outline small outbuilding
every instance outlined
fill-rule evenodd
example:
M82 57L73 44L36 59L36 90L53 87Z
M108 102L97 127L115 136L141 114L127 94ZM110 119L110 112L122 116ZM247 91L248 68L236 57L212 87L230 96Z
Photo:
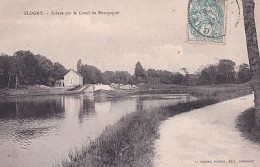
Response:
M69 87L78 86L78 85L83 86L83 77L77 72L71 69L64 77L64 85L65 87Z
M55 85L55 87L64 87L64 80L56 80Z

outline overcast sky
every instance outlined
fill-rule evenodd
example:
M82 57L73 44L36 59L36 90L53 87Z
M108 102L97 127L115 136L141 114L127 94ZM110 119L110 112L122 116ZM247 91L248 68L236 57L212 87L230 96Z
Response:
M67 69L71 68L75 69L77 61L81 59L84 64L94 65L103 71L106 70L126 70L132 73L136 62L140 61L145 69L149 68L162 69L172 71L178 71L185 66L192 73L206 64L215 63L220 59L231 59L238 64L244 63L248 63L244 30L243 15L240 16L238 27L234 27L238 17L238 8L234 0L228 0L227 19L227 33L225 45L207 44L195 44L186 42L187 20L187 12L188 0L119 0L48 0L0 0L0 52L12 55L15 52L19 50L29 50L36 54L40 54L45 56L53 61L62 63ZM99 15L90 15L52 16L45 14L52 11L108 11L121 12L115 16ZM45 16L28 16L24 15L24 11L44 11ZM256 15L257 27L260 28L260 2L256 0ZM239 2L241 11L242 14L241 2Z

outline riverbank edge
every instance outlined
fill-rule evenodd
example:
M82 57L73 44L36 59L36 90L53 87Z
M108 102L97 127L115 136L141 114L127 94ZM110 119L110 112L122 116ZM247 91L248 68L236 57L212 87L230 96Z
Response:
M243 137L247 139L260 146L260 127L256 126L255 117L256 114L255 109L254 107L253 107L246 110L237 117L236 121L236 125L237 129L239 129L242 134Z
M2 97L0 97L0 101L3 100L11 100L23 98L28 97L47 96L51 96L66 95L75 95L82 94L81 92L71 91L72 92L68 92L52 93L36 94L24 94L10 95Z
M241 94L248 93L252 92L252 87L250 82L242 84L217 85L219 86L214 85L208 86L191 86L169 85L143 85L137 90L127 90L115 91L115 98L117 98L137 95L154 94L190 94L194 96L207 99L207 98L216 99L225 99L225 100L233 98L233 97ZM13 99L18 98L38 96L72 95L77 94L84 94L84 91L79 91L78 89L69 91L62 88L48 87L39 85L37 86L29 86L25 89L0 89L0 100Z

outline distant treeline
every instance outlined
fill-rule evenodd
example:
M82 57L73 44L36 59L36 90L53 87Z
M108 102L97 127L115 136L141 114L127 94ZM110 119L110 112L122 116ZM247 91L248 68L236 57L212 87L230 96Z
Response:
M150 69L147 70L143 68L140 62L136 62L134 73L133 75L126 71L106 71L102 73L99 69L94 66L86 65L88 64L83 65L80 59L78 62L77 65L77 71L82 75L84 79L84 83L101 83L108 84L112 83L133 84L143 83L160 84L193 85L210 85L227 84L244 83L250 81L252 78L252 72L247 64L242 64L236 67L236 63L231 60L227 59L222 59L216 64L210 64L198 71L193 74L189 74L187 68L182 68L183 74L179 72L172 72L164 70L160 70Z
M220 84L243 83L251 80L252 76L252 72L247 64L242 64L238 66L232 60L226 59L222 59L216 64L210 64L193 74L189 74L187 68L182 68L183 74L179 72L172 72L164 70L146 69L143 68L140 62L136 63L133 75L126 71L108 71L102 72L95 66L84 64L79 60L77 64L77 71L83 76L84 84L94 84L99 83L108 84L112 83L131 84L147 83L152 84L165 84L188 85L216 85ZM17 51L12 56L4 54L0 55L0 88L14 88L19 87L22 85L35 85L37 84L41 85L54 86L56 81L62 79L68 70L64 66L59 63L54 63L42 55L36 54L36 55L29 51Z

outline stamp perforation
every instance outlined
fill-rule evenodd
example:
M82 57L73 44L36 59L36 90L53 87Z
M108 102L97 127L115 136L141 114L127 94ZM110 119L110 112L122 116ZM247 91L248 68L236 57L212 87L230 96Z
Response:
M224 14L223 23L223 28L222 32L224 33L221 40L223 41L219 42L215 41L217 40L213 41L210 41L209 38L211 37L205 37L203 38L207 38L208 41L204 40L191 40L190 37L190 28L191 24L190 19L190 4L192 1L193 0L188 0L187 11L187 19L186 36L186 42L193 44L207 44L222 45L226 45L227 26L227 18L228 4L229 3L225 2L229 0L224 0L224 12L223 10Z

